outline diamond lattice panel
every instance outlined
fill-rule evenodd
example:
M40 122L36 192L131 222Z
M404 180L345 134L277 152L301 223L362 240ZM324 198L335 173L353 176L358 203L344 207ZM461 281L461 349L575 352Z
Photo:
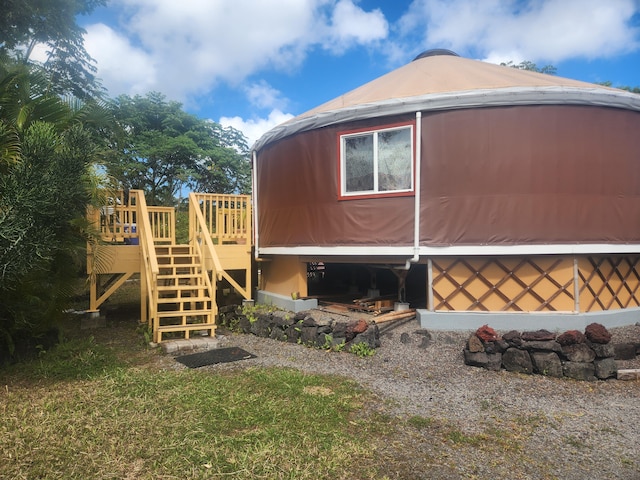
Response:
M581 258L579 262L579 275L581 284L580 295L580 309L584 312L621 309L640 306L640 257L622 256L590 257Z
M575 306L573 291L573 258L557 257L539 257L535 258L440 258L432 260L434 309L441 311L573 311Z

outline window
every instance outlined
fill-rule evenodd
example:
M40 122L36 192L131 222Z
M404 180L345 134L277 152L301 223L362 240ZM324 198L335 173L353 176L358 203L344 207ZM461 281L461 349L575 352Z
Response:
M341 197L366 196L382 196L413 193L413 128L411 124L371 131L364 131L352 132L340 135L340 165Z

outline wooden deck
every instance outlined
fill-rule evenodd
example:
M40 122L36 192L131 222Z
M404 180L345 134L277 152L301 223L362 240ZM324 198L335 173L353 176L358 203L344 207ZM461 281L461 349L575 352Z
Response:
M216 326L218 283L224 279L244 298L251 299L251 274L252 264L251 201L249 196L191 193L189 197L189 243L177 244L175 234L175 210L170 207L147 206L143 192L132 189L127 197L121 192L104 207L88 211L89 220L100 230L102 242L88 247L87 265L90 282L90 310L96 312L107 299L135 274L140 274L141 308L141 322L149 324L155 342L162 342L166 336L188 338L193 331L206 332L213 336Z

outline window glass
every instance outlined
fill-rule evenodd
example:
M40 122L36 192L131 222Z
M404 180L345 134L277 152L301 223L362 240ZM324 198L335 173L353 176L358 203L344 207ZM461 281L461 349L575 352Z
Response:
M413 130L411 126L401 126L371 131L340 135L341 145L340 174L342 179L341 194L348 196L356 196L374 194L402 193L411 192L413 185L413 146L412 142Z
M346 192L353 192L370 191L374 189L374 168L373 137L372 133L364 135L358 135L345 138L344 147L344 151L346 171Z
M411 189L411 172L412 168L411 155L411 133L409 128L378 132L378 180L379 182L378 191L385 191L406 190Z

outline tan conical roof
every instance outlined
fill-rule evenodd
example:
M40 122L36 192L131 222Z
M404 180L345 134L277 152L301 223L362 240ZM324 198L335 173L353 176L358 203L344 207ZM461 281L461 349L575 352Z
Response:
M260 138L252 149L258 150L267 144L297 132L348 121L420 111L520 104L570 104L603 105L619 108L640 110L640 95L585 82L468 59L453 54L420 56L415 60L372 81L302 114L272 129Z

